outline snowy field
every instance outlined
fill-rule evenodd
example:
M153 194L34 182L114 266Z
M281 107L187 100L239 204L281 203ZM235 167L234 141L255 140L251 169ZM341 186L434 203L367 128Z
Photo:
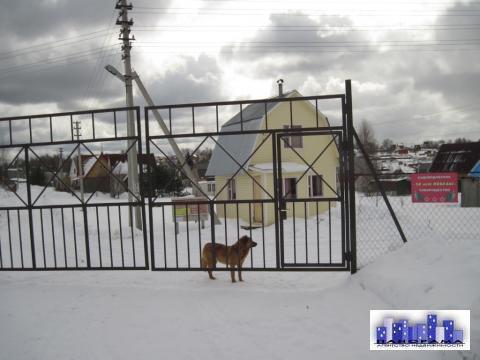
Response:
M348 359L480 359L480 289L478 285L480 250L479 236L465 228L438 236L432 229L435 208L429 208L425 216L430 218L426 230L403 247L389 228L383 232L386 240L385 254L366 265L354 276L344 273L267 273L245 272L244 283L230 284L228 272L216 272L217 280L212 282L204 272L183 273L139 271L18 273L12 272L0 273L0 359L140 359L152 357L166 359L282 359L305 358ZM471 309L471 352L369 352L369 309ZM359 238L368 236L368 231L392 226L383 208L372 199L363 198L357 200ZM399 215L402 222L410 215L410 225L426 223L407 209L408 203L393 205L406 208ZM442 214L449 211L456 217L463 209L441 208ZM112 243L118 242L118 227ZM126 244L132 241L126 232ZM54 216L53 221L61 221L61 217ZM102 231L99 237L109 236Z

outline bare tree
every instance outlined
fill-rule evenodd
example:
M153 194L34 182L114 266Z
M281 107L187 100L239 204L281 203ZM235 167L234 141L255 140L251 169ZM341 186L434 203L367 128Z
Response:
M368 155L374 154L378 147L377 142L375 138L373 129L370 124L367 120L363 119L357 132L358 132L358 136Z
M384 151L392 151L394 144L392 140L388 138L384 139L381 146Z

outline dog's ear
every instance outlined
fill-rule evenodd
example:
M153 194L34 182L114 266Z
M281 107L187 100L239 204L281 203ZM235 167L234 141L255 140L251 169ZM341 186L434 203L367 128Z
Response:
M246 235L245 235L240 238L240 242L245 243L247 243L248 242L250 238Z

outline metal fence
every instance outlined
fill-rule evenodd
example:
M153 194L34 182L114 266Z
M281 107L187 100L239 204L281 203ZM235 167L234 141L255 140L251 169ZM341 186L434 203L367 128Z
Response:
M350 201L353 188L349 150L353 153L353 138L348 136L348 121L351 117L351 97L340 94L336 95L304 97L284 96L264 100L158 106L145 108L146 152L164 157L165 163L189 183L197 197L178 202L153 191L148 200L151 258L152 269L164 271L203 270L202 253L206 244L232 246L245 234L259 244L250 250L243 266L244 270L273 271L283 270L340 271L355 270L354 217ZM185 165L204 148L214 148L206 174L214 179L216 191L209 194L185 169ZM324 101L336 101L339 126L332 126L320 111ZM188 156L183 162L173 156L170 150L170 139L175 140ZM334 166L318 166L328 156ZM166 124L167 130L157 126L154 117ZM229 270L228 266L218 263L216 270ZM312 187L318 187L315 194Z
M460 199L457 203L413 203L410 192L410 176L406 174L384 175L380 174L376 175L383 185L381 190L375 181L373 174L362 171L356 174L356 204L358 264L360 268L375 260L381 256L403 246L402 232L406 241L413 244L428 241L438 242L461 243L472 241L478 241L478 234L480 234L480 207L462 207ZM393 219L382 195L383 190L394 213L400 226L400 232ZM364 158L358 157L357 163L363 162Z
M129 153L136 149L142 155L139 108L135 107L4 118L0 118L0 149L8 160L3 166L2 183L4 194L0 208L0 270L82 270L105 269L148 269L146 233L128 225L134 223L134 209L139 207L144 215L143 201L138 192L131 189L103 157L103 150ZM50 177L41 184L35 184L34 162L47 169L43 155L56 153L60 150L61 155L56 165L49 173ZM83 194L74 180L79 174L68 173L77 163L77 169L83 168L92 172L92 186ZM105 181L124 189L125 195L116 200L98 190L104 188ZM129 110L134 114L137 131L137 136L128 136L126 118ZM77 125L81 125L82 133L77 138L75 132ZM14 173L16 177L13 182L9 173ZM143 175L143 168L139 165L139 174ZM145 216L142 216L143 228L145 228Z

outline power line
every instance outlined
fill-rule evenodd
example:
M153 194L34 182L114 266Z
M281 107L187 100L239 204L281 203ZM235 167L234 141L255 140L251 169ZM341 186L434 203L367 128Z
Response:
M103 29L70 37L52 41L46 42L39 44L30 46L23 48L13 50L6 52L0 53L0 57L2 60L5 56L18 52L28 51L29 52L34 50L35 49L40 48L44 48L48 45L52 44L56 44L81 37L83 37L102 32L108 31L110 29L106 28L108 29ZM99 35L102 36L104 35ZM83 41L85 40L80 40Z
M105 57L107 50L101 52L99 56L96 61L95 65L92 70L84 93L83 92L82 101L85 100L90 93L90 89L95 87L95 86L99 81L97 74L99 74L101 79L104 74L101 70L103 69L102 61ZM105 37L103 41L102 46L106 46L106 45L111 43L112 34L116 33L112 31L115 25L113 21L115 17L115 9L113 9L110 17L107 24L109 31Z
M2 69L0 69L0 78L3 78L9 76L14 73L22 72L36 66L42 66L55 64L59 62L67 61L71 59L77 59L94 55L101 52L103 49L97 50L99 49L91 51L86 51L75 53L75 55L70 54L70 55L59 58L49 59L44 59L44 60L32 63L19 65L13 67ZM117 45L107 46L111 48Z
M214 10L188 11L176 11L166 10L158 11L154 10L136 11L135 15L150 15L154 14L171 15L195 15L199 16L210 15L237 16L275 16L298 17L329 17L336 16L343 17L347 16L364 17L382 17L392 15L392 13L387 12L366 14L368 13L356 13L352 12L348 13L308 13L310 14L302 13L296 13L266 12L226 12L227 8L220 11ZM394 16L407 16L411 17L430 16L455 17L479 17L480 13L445 14L433 13L422 13L416 12L406 13L396 12Z

